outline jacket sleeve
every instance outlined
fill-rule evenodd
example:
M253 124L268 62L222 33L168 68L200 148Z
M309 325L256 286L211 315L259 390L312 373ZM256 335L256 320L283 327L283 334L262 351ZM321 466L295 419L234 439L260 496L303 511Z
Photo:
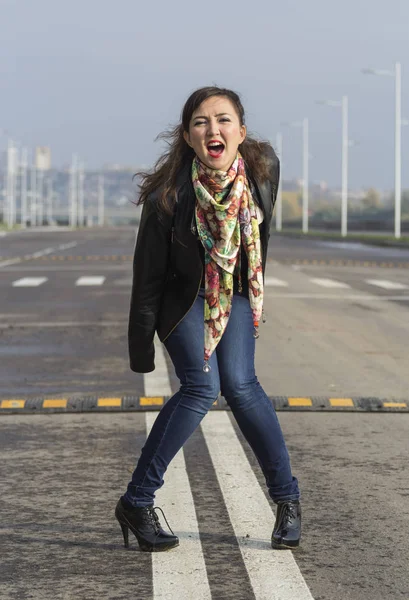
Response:
M152 200L148 198L143 206L133 259L133 278L128 329L128 340L130 364L131 370L140 373L148 373L155 369L154 358L155 354L154 345L154 339L161 299L165 284L168 264L170 235L170 229L167 225L167 219L159 221L157 211Z

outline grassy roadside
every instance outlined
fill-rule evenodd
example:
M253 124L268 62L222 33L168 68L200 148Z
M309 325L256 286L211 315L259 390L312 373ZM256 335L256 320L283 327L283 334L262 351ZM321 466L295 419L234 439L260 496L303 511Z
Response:
M399 247L405 247L409 248L409 236L406 235L397 240L392 234L357 232L349 233L345 238L339 233L327 231L320 231L314 230L304 233L300 230L284 229L280 232L276 231L273 227L271 235L287 237L304 238L337 241L341 241L346 243L351 242L357 242L380 246Z

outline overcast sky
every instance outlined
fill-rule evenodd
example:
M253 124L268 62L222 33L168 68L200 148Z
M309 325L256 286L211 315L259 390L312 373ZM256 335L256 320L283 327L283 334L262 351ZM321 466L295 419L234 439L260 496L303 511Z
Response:
M250 0L210 0L206 2L123 0L0 0L0 129L6 130L22 144L51 146L53 165L58 166L68 162L73 151L77 151L89 167L98 167L105 163L122 163L133 166L151 165L163 147L153 139L167 126L178 122L183 104L190 93L198 87L214 84L231 88L240 93L246 112L248 129L262 138L274 142L276 133L282 129L284 140L282 167L284 178L302 177L301 129L282 128L280 123L310 117L310 179L339 186L341 173L341 109L316 105L318 99L340 99L344 93L349 97L350 137L359 144L350 149L350 185L392 189L394 184L394 78L361 75L361 68L369 66L393 70L395 61L402 62L402 113L409 119L409 0L403 0ZM402 127L402 184L409 188L409 127ZM0 150L6 146L5 134L0 137Z

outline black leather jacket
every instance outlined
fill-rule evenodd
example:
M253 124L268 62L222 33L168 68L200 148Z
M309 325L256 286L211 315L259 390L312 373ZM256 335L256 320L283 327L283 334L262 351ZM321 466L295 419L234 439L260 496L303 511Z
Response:
M159 190L148 197L143 206L133 260L133 281L131 297L128 333L130 368L137 373L146 373L154 370L154 335L156 330L161 341L166 339L191 308L198 294L202 277L203 265L202 246L198 240L194 217L195 195L191 178L191 164L182 169L177 180L177 200L174 215L164 215L158 212L157 205ZM247 175L252 191L252 196L264 213L264 220L260 225L263 271L264 277L271 220L279 181L279 160L271 147L269 158L271 162L271 181L259 182L247 171Z

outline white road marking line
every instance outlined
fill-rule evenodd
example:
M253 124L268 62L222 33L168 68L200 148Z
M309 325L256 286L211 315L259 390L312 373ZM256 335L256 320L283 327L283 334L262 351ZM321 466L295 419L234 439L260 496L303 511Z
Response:
M1 231L0 232L0 237L5 237L7 234L7 232Z
M37 287L41 285L49 279L45 277L26 277L15 281L12 284L13 287Z
M144 384L145 396L171 396L172 394L167 366L165 356L164 347L155 333L154 343L155 345L155 371L144 374Z
M13 259L2 261L0 263L0 268L19 263L23 260L20 258L15 258Z
M24 259L25 258L36 258L47 255L53 252L54 250L54 248L46 248L46 249L39 251L36 252L30 255L25 255Z
M79 278L78 278L75 284L77 286L98 286L103 284L106 278L103 276L83 276Z
M365 282L371 285L379 287L384 289L391 290L400 290L409 289L409 286L404 284L398 283L393 282L388 280L366 279Z
M75 241L69 243L60 245L54 248L47 248L43 250L35 252L36 253L24 255L23 257L18 257L8 260L0 262L0 268L10 265L22 262L24 260L29 260L43 256L69 248L76 246L79 243Z
M269 544L275 519L272 509L263 492L249 463L226 412L217 411L207 413L201 425L223 495L256 598L262 600L269 598L276 600L314 600L306 584L291 551L274 551Z
M200 538L198 525L193 498L187 473L183 448L176 455L170 464L165 474L166 484L156 492L155 504L161 507L169 520L173 530L177 536L178 531L182 532L179 547L175 550L164 553L152 553L153 586L155 599L177 598L179 600L212 600ZM149 432L158 414L149 410L146 414L146 427ZM161 519L162 522L166 529L166 523Z
M78 245L78 242L74 241L72 242L68 242L70 243L63 244L58 247L58 250L63 250L68 249L74 247Z
M338 288L351 289L349 288L352 287L345 283L339 282L340 281L324 278L310 278L310 282L311 282L322 287L329 288Z
M265 281L264 282L265 286L267 286L288 287L289 284L285 281L274 277L265 277Z

